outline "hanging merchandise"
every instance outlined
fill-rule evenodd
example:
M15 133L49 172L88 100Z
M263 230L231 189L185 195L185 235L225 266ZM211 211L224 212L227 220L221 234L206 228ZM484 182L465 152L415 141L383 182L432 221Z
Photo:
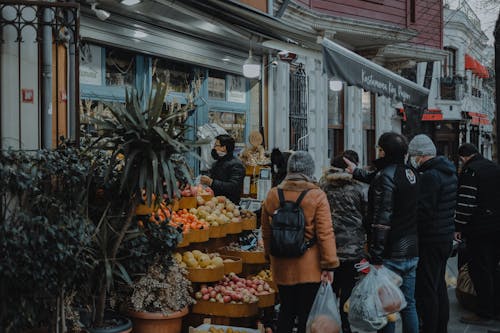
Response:
M200 171L206 171L210 170L211 166L215 161L211 156L211 152L216 136L224 134L228 134L226 130L222 127L216 123L207 123L198 127L197 135L200 140L209 140L209 142L205 144L200 147L200 154L202 161L201 160Z

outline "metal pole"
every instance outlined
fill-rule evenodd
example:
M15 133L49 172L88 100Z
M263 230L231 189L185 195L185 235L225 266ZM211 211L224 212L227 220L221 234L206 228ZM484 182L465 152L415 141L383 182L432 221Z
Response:
M52 33L51 24L53 17L53 10L48 8L44 10L43 16L42 41L42 93L43 91L42 100L42 148L48 149L52 149Z
M496 115L495 119L496 127L496 161L500 163L500 120L500 100L499 102L500 96L500 12L499 14L496 23L494 34L495 40L495 79L496 99L495 104L496 102Z

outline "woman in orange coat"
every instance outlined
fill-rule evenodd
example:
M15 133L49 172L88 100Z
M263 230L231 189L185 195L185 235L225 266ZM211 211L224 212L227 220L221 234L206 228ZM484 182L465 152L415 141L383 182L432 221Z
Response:
M298 151L290 156L287 167L287 176L281 184L271 189L263 204L262 211L262 228L265 251L266 255L270 257L273 279L278 286L281 301L277 333L291 333L294 326L295 317L298 317L298 333L304 333L308 316L318 289L322 280L333 281L333 269L340 265L337 257L335 239L331 217L330 208L326 195L319 187L314 178L314 162L310 154L304 151ZM272 234L271 225L273 214L280 206L277 188L283 189L285 201L296 201L303 190L309 190L303 198L300 204L305 218L305 236L306 240L316 239L312 246L300 257L287 258L283 257L273 257L270 253L270 247Z

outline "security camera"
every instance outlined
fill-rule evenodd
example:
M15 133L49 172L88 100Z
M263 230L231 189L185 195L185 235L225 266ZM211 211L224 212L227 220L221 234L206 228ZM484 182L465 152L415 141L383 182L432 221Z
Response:
M297 58L297 54L286 50L283 50L278 52L278 56L281 61L284 61L291 62Z
M275 59L270 63L272 67L276 67L278 65L278 61Z
M97 3L92 3L91 6L92 12L93 10L95 14L100 20L104 21L106 20L110 17L110 13L107 11L101 9L97 9L96 7Z

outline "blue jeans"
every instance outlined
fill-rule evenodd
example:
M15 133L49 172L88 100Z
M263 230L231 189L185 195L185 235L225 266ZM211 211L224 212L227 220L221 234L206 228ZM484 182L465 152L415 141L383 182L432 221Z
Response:
M404 294L407 304L407 306L400 312L403 326L403 333L419 333L419 325L415 301L416 270L419 257L415 257L410 259L385 259L383 265L400 275L403 280L403 282L400 288ZM380 333L395 333L395 322L390 322L385 327L378 331Z

